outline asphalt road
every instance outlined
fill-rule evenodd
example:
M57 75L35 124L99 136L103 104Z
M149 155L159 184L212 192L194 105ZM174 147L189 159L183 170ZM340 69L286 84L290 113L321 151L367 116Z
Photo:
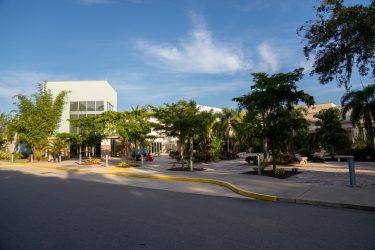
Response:
M0 171L0 249L375 249L375 213L364 211L302 205L264 202L251 200L190 194L68 179L61 179L50 177L40 177L13 171Z

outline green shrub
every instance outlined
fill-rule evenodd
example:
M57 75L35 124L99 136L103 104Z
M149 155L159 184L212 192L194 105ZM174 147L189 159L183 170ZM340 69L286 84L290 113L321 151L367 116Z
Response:
M100 164L101 160L99 159L92 159L91 163L92 161L92 164Z
M3 152L1 153L0 154L0 159L5 160L10 160L11 158L11 153Z
M20 152L15 152L14 155L14 159L25 159L29 156L25 154Z
M275 175L278 176L283 176L285 173L286 172L284 168L276 168L275 171Z
M124 161L121 161L118 165L118 167L120 167L124 168L128 166L128 163Z
M138 162L132 162L130 165L134 167L139 167L140 165L140 163Z

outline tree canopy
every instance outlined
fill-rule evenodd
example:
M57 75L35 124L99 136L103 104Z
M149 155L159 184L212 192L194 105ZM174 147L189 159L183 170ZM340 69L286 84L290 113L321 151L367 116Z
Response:
M336 108L330 108L325 110L321 110L318 114L314 115L314 117L320 119L314 124L318 127L316 130L316 136L322 147L328 149L331 154L340 153L345 153L346 150L350 149L351 142L346 135L345 130L342 128L340 120L340 110Z
M339 86L343 85L348 89L350 86L350 80L352 73L353 67L356 66L360 75L364 76L370 73L375 78L375 2L374 0L367 6L362 5L346 6L343 4L343 0L324 0L316 9L316 19L308 21L304 26L300 27L298 33L304 33L305 44L304 48L304 52L307 59L314 58L313 69L311 74L317 74L321 83L326 84L336 78Z
M373 124L375 117L375 84L365 86L362 90L351 91L347 92L341 99L341 104L343 108L342 115L345 116L351 110L351 119L353 126L357 124L360 128L363 122L367 132L367 142L370 147L374 150L374 133Z
M55 132L59 125L67 92L63 91L57 94L57 95L54 99L52 93L47 87L45 83L38 85L38 92L32 95L30 98L24 95L17 95L18 102L17 104L18 110L15 118L15 122L14 126L15 130L18 134L19 140L27 143L31 148L36 159L40 160L42 154L48 143L48 137L51 137Z
M246 95L232 99L240 104L239 106L248 110L250 116L254 119L258 119L261 121L262 133L264 137L263 142L264 153L267 154L267 142L270 142L275 168L275 157L277 143L280 139L281 132L285 129L286 124L285 119L288 117L291 123L294 118L290 114L298 103L302 102L308 105L314 104L314 100L312 96L297 88L296 84L303 76L303 69L299 68L292 72L269 75L265 73L253 73L252 75L255 83L251 88L251 92Z

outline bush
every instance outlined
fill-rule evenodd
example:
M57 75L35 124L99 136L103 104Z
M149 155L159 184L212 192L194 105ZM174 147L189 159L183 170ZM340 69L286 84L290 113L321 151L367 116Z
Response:
M100 164L101 160L99 159L92 159L90 160L89 159L85 160L82 164L83 165L91 165Z
M297 173L299 169L297 168L292 168L291 172L292 170L292 173Z
M226 152L221 154L225 155L224 156L224 159L229 160L233 159L237 159L238 157L238 153L232 152ZM219 157L220 159L220 156Z
M214 153L195 153L194 156L194 161L197 162L207 162L214 161L220 159L220 155L218 155Z
M120 167L124 168L128 166L128 163L124 161L121 161L118 165L118 167Z
M10 160L11 158L11 153L3 152L1 153L0 154L0 159L5 160Z
M275 176L280 176L284 175L286 171L285 170L284 168L276 168L275 171Z
M140 165L140 163L138 162L134 162L130 163L130 166L135 167L139 167Z
M360 150L358 149L351 150L353 151L351 153L354 157L355 161L375 161L375 150L372 149L368 147L365 148Z
M101 160L99 159L92 159L92 164L100 164Z

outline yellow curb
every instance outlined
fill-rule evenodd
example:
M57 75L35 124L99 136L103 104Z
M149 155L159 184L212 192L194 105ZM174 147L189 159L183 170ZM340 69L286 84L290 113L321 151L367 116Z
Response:
M96 173L99 174L106 174L120 176L125 177L146 178L151 179L170 180L175 181L194 182L207 183L225 187L236 193L247 197L266 201L270 201L274 202L278 200L277 196L266 195L248 191L238 187L228 182L214 179L200 178L181 177L175 176L157 175L137 174L126 173L111 172L106 172L102 173ZM36 167L40 168L53 169L69 171L76 172L90 172L85 170L63 167L48 166L44 166L32 165L34 166L27 165L23 165L25 166ZM13 166L22 166L20 165L8 165L8 167ZM1 167L5 165L0 165ZM90 173L95 173L94 171Z
M238 187L228 182L219 180L202 178L179 177L168 176L162 175L158 175L136 174L122 173L106 172L108 173L103 174L107 174L126 177L147 178L152 179L169 180L178 181L193 182L197 182L213 184L225 187L236 193L247 197L266 201L270 201L274 202L278 200L276 196L266 195L248 191Z

